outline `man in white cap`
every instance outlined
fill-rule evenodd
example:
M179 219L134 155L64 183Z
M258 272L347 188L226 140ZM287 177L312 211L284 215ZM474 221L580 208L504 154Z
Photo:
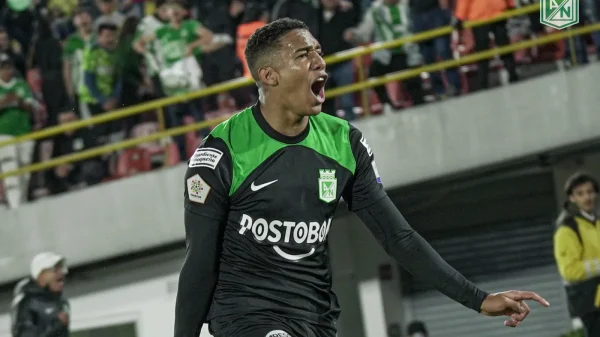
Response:
M34 256L30 266L30 277L26 278L19 282L15 288L12 306L12 337L69 337L69 303L63 296L64 280L68 271L65 258L52 252L45 252Z

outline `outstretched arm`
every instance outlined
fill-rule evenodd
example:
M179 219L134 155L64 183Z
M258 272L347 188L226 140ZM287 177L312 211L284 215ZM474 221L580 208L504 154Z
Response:
M508 326L517 326L528 314L530 310L524 300L535 300L545 306L550 305L543 298L532 292L513 291L491 294L481 290L442 259L437 253L407 222L384 191L375 162L372 150L358 129L351 127L349 140L356 162L356 166L353 179L349 185L345 187L344 196L351 210L355 212L370 230L384 248L400 265L419 278L431 280L434 286L445 295L469 308L488 316L496 316L505 315L511 317L504 323Z
M479 312L482 304L488 294L478 288L447 263L441 257L407 222L389 198L386 196L369 206L355 212L369 229L388 254L392 257L404 268L412 274L420 278L431 280L436 288L445 295L469 308Z

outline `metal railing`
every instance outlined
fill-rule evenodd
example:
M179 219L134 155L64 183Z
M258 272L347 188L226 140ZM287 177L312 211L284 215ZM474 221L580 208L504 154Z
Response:
M379 77L369 79L346 86L333 89L327 91L328 98L367 89L384 84L391 81L398 81L417 76L424 72L434 72L469 64L501 55L549 43L600 30L600 23L555 33L531 40L523 41L509 45L464 56L457 60L449 60L412 69L396 72ZM36 163L8 172L0 173L0 180L10 176L16 176L52 168L62 165L95 157L112 152L168 137L180 135L213 126L227 119L227 117L176 127L149 135L102 146L51 159L47 161ZM50 128L14 139L8 142L0 142L0 147L24 141L46 138L69 130L73 130L95 124L129 116L155 109L162 109L166 105L182 102L182 97L188 100L244 86L248 80L244 79L236 79L183 96L166 98L145 103L141 105L101 115L85 121L80 121ZM404 39L353 49L353 56L349 57L350 51L334 55L335 60L345 60L370 53L377 50L395 47L409 41L419 41L441 35L433 32L440 30L446 33L452 31L448 26L437 30L413 36L414 40ZM530 6L520 9L519 15L523 15L522 11L534 7ZM471 23L464 26L470 27L477 23Z

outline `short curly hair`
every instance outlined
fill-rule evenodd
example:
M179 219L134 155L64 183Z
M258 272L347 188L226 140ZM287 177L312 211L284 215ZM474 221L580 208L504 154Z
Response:
M280 40L282 36L293 30L299 29L304 30L308 30L306 24L298 20L287 18L283 18L274 21L256 30L250 37L244 51L245 57L252 76L257 83L258 81L258 69L261 65L261 60L275 53L280 46Z

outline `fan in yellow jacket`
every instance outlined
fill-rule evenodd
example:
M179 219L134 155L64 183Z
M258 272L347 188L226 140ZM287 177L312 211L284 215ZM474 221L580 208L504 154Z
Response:
M600 336L600 220L597 214L596 203L599 190L599 183L591 176L584 173L576 173L567 180L565 190L568 199L565 203L564 209L557 222L558 226L554 236L554 253L560 273L565 282L569 303L569 307L572 316L581 318L588 336Z

